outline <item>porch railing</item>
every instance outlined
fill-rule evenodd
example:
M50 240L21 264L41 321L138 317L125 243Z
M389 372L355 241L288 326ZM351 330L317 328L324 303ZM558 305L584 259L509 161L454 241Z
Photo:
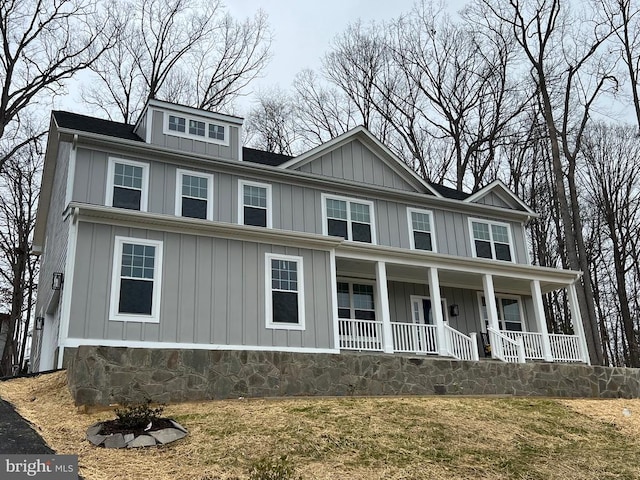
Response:
M524 342L521 336L514 340L500 332L488 327L487 330L489 334L490 345L492 346L492 354L493 358L499 359L505 362L516 363L525 363Z
M448 354L459 360L478 361L479 359L478 348L476 338L476 333L471 333L469 337L445 324L445 338L447 346Z
M412 323L392 322L393 346L395 352L410 353L438 354L437 335L437 329L435 325L429 325Z
M339 319L338 325L339 333L340 348L365 351L383 351L382 321L378 321L351 319Z
M509 331L501 330L500 333L516 342L518 338L522 338L523 342L525 359L540 360L544 360L543 338L541 333L531 332Z
M580 346L579 337L575 335L549 334L549 336L551 351L554 361L569 362L584 362L585 360L582 356Z

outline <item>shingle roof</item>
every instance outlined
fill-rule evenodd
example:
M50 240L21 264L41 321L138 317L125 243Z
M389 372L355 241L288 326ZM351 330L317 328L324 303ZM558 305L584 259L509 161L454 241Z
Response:
M134 133L134 125L111 121L79 114L63 111L52 111L58 127L100 134L125 139L139 141L143 141L138 135ZM278 166L293 158L292 156L263 151L247 147L243 147L243 161L258 164L270 166ZM457 200L465 200L470 194L458 190L434 183L429 184L444 197Z
M470 194L439 184L429 182L430 186L443 196L443 197L451 199L460 200L465 200Z
M53 114L56 122L59 127L106 135L130 140L143 141L138 135L134 133L134 125L111 121L74 113L63 111L54 111Z
M265 165L274 166L278 166L293 158L292 156L264 151L246 147L243 147L243 161Z

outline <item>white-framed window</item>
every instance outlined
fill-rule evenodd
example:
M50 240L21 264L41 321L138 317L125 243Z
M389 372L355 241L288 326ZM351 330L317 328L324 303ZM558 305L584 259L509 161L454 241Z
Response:
M108 163L106 197L105 202L107 206L130 209L134 210L147 211L149 176L149 164L136 161L110 157Z
M337 284L338 314L338 318L348 319L367 320L376 321L374 293L374 284L366 282L352 282L342 279L338 279Z
M176 169L176 191L175 212L176 216L213 220L213 175L199 172L195 172L181 169Z
M407 210L408 223L409 227L410 247L411 249L431 251L436 252L433 215L432 211L408 207Z
M230 143L229 133L230 129L229 125L219 121L205 118L195 117L185 114L171 113L165 113L165 117L163 131L164 134L175 135L182 137L228 146Z
M163 243L159 241L144 239L116 236L114 250L109 319L116 321L144 322L159 323L160 298L162 269Z
M299 256L282 255L267 253L265 257L265 298L266 328L301 330L305 329L303 258Z
M479 258L484 258L514 262L513 246L510 226L506 223L470 218L469 225L472 247L473 256Z
M186 118L173 115L168 115L168 130L175 132L179 132L186 133Z
M513 331L526 331L526 326L523 313L521 297L516 295L500 294L496 294L495 298L497 310L499 326L500 330ZM488 316L485 296L480 292L478 292L478 299L480 312L482 320L482 326L483 332L486 332L486 328L488 324Z
M323 234L326 235L342 237L346 239L359 242L376 244L374 212L374 207L373 202L364 200L335 196L322 193Z
M242 225L248 225L272 228L272 185L243 180L239 180L238 185L238 223Z

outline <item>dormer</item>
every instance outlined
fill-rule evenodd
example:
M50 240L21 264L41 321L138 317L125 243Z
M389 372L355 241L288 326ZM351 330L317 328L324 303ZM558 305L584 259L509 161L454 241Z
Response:
M153 99L149 100L135 126L134 132L147 143L190 153L194 153L231 160L242 160L241 141L243 118L216 113Z

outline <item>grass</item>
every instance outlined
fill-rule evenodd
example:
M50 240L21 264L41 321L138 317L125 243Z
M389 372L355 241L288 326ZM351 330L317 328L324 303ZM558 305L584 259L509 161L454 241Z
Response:
M87 479L146 478L169 479L246 479L250 468L260 459L277 459L285 455L302 479L394 479L398 480L439 479L640 479L640 400L565 400L540 398L393 397L389 398L300 398L215 401L170 405L164 411L186 427L190 433L185 439L165 447L139 450L111 450L95 448L84 439L86 428L94 422L115 417L112 411L84 414L74 407L66 387L64 372L0 383L0 395L13 403L21 414L30 420L53 449L60 453L78 454L82 475ZM622 414L625 407L632 412L629 417Z

